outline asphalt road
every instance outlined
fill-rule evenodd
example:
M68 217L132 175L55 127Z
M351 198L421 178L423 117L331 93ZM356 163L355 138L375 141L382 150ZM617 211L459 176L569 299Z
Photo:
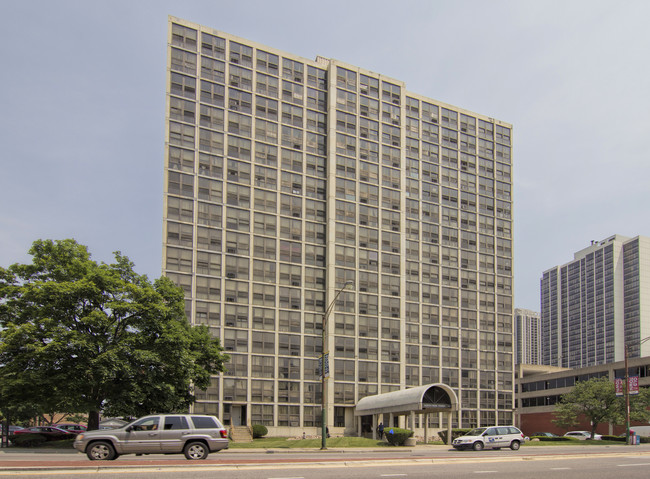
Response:
M187 461L181 455L163 456L123 456L112 462L91 462L82 454L71 452L19 452L15 450L0 450L0 477L45 478L94 476L98 479L121 477L134 478L190 478L195 479L221 477L236 479L290 479L359 478L452 478L478 475L505 478L604 478L622 476L633 479L650 477L650 445L630 446L607 446L525 447L518 451L456 451L443 446L420 446L412 448L316 450L230 450L210 455L206 461Z

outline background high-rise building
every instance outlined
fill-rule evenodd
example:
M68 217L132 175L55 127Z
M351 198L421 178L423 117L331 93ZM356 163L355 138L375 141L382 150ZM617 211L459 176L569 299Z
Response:
M572 262L544 271L541 281L541 311L543 342L543 364L577 368L624 360L624 347L628 344L630 357L650 356L650 341L641 345L641 340L650 336L650 238L640 236L633 238L616 235L601 241L592 241L590 246L576 253Z
M540 313L525 309L516 308L514 312L514 319L515 325L514 329L515 339L515 358L516 364L531 364L533 365L542 364L541 326Z
M164 210L164 273L185 289L187 313L193 323L207 325L231 354L227 372L214 379L209 390L199 393L195 411L217 413L227 424L256 423L293 433L320 426L321 387L318 370L324 312L347 281L353 282L336 298L327 326L327 348L332 359L327 387L329 427L334 432L357 431L353 409L359 398L409 387L442 382L455 389L462 407L453 425L512 424L513 398L511 125L406 91L404 82L331 59L309 60L172 17L169 28ZM442 415L430 415L430 427L446 427Z

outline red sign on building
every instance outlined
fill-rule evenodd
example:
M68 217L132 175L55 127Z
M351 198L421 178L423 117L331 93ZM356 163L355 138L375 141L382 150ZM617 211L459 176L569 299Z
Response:
M639 393L639 376L628 376L628 392L631 396ZM625 393L624 388L624 384L625 378L615 378L615 382L616 394L618 396L623 396Z

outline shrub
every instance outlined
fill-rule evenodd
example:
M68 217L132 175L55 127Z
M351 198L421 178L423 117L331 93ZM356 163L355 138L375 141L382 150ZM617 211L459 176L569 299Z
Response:
M21 434L17 435L14 435L10 437L13 444L17 447L38 447L45 443L46 439L43 435L37 434Z
M621 442L625 442L626 441L626 437L624 436L604 435L602 435L602 440L617 441Z
M531 439L538 439L539 441L556 442L568 442L573 440L577 440L576 438L560 436L556 437L540 436L531 436Z
M413 436L414 432L410 430L393 427L394 428L386 428L384 431L387 440L391 445L398 446L402 446L408 437Z
M473 429L469 428L453 428L452 431L452 441L458 437L465 435L467 433ZM440 431L438 434L442 440L444 444L447 444L447 429Z
M252 430L253 438L260 438L264 436L268 433L268 430L266 426L258 424L256 424L252 426Z

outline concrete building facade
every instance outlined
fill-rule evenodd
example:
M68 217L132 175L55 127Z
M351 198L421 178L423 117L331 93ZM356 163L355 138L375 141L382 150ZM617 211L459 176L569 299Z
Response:
M530 365L542 364L541 325L540 313L525 309L515 308L514 314L515 326L515 358L516 364L532 364Z
M541 305L543 364L574 368L610 363L624 359L626 344L629 349L629 357L650 356L650 343L641 342L650 335L650 238L640 236L633 238L615 235L601 241L592 241L590 246L576 253L572 262L544 271L541 281Z
M556 404L560 401L562 396L570 392L577 382L584 381L594 378L607 378L613 382L618 378L625 378L625 361L616 362L575 369L570 369L551 366L537 366L523 364L516 367L516 390L517 424L527 436L539 431L551 432L558 435L563 435L567 431L553 423ZM640 388L650 387L650 357L632 358L628 362L628 376L639 376L638 384ZM625 432L625 424L616 424L603 423L598 426L597 430L598 434L618 435ZM583 419L583 422L571 428L573 430L590 430L590 424ZM633 423L634 426L642 425L647 428L647 423Z
M514 404L512 274L512 125L407 91L404 82L323 56L310 60L170 16L169 27L164 205L163 273L185 289L187 313L193 324L206 324L232 357L225 373L215 378L209 390L198 393L194 411L217 414L228 424L263 424L276 433L317 433L321 420L321 386L318 367L325 310L333 306L325 327L330 374L327 380L328 425L333 434L356 434L355 404L362 397L440 382L454 389L461 406L453 426L512 424ZM446 415L429 415L429 428L446 428Z

